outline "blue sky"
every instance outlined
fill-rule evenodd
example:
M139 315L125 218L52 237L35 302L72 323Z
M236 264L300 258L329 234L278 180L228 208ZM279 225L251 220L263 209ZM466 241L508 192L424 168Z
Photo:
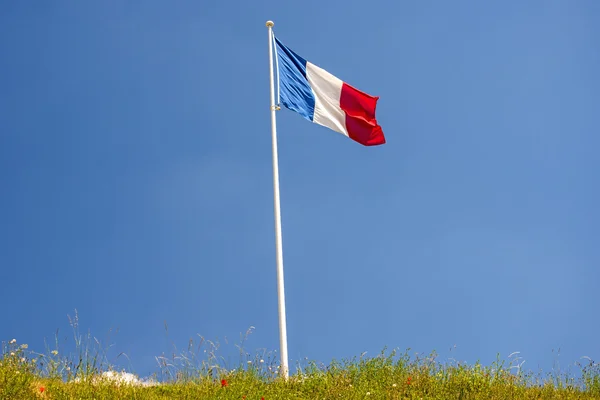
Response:
M234 344L251 325L256 328L246 343L247 351L279 349L272 191L267 32L264 21L273 19L277 37L300 55L360 89L380 97L377 114L388 144L367 148L284 109L278 113L279 151L290 363L377 354L385 346L485 363L519 350L529 369L550 371L558 360L562 368L586 356L599 360L600 197L598 149L600 145L600 4L596 1L454 2L307 1L299 8L295 2L102 1L0 2L0 201L1 341L14 338L40 352L59 328L60 339L71 336L67 316L79 311L80 327L102 340L111 329L119 331L109 339L117 352L126 352L136 373L156 372L154 356L185 346L189 337L228 340L222 352L235 354Z

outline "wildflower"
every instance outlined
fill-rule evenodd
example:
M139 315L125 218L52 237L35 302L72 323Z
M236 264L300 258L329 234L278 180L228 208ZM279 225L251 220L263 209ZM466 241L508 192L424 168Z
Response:
M27 349L28 347L28 345L26 344L22 344L21 347L23 349Z
M22 364L23 363L27 360L23 357L21 359Z
M410 385L411 383L411 377L409 376L407 380L407 385Z
M246 362L250 365L252 362L253 361L249 360Z
M39 389L40 393L42 393L46 390L44 386L41 386Z
M56 350L51 351L52 354L56 356L57 354L58 356L58 351Z
M37 358L36 360L35 358L30 361L34 364L37 362Z
M13 338L9 343L10 344L15 344L17 342L16 339Z
M264 363L264 360L262 359L260 359L260 363Z
M395 382L392 386L393 387L395 388L397 386Z
M371 393L370 392L366 392L366 395L369 396L370 396Z
M12 352L11 351L10 356L14 356L15 354L16 353Z
M221 386L224 387L228 386L228 383L226 379L222 379L221 382Z

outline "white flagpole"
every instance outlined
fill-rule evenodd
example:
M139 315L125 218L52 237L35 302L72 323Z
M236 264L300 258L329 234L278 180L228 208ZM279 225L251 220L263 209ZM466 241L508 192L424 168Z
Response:
M281 375L286 379L289 377L286 321L284 283L282 243L279 183L278 160L276 125L276 112L279 108L275 103L273 61L273 34L272 29L275 24L271 21L267 21L266 25L268 29L269 43L270 92L271 110L272 140L273 172L274 196L274 208L275 224L276 246L278 297L279 326L280 342Z

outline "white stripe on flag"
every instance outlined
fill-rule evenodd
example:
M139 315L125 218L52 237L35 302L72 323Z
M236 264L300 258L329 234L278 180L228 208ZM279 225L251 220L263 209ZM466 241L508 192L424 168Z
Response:
M306 76L315 96L315 105L313 122L327 127L348 137L345 121L346 119L346 113L341 109L340 102L343 81L319 67L307 61L306 66Z

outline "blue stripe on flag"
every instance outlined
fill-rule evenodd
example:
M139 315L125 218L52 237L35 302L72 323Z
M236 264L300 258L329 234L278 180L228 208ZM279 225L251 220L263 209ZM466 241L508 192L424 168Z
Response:
M313 121L315 105L315 98L312 90L306 77L306 60L295 53L275 38L279 63L280 97L282 104L287 108L298 113L310 121Z

